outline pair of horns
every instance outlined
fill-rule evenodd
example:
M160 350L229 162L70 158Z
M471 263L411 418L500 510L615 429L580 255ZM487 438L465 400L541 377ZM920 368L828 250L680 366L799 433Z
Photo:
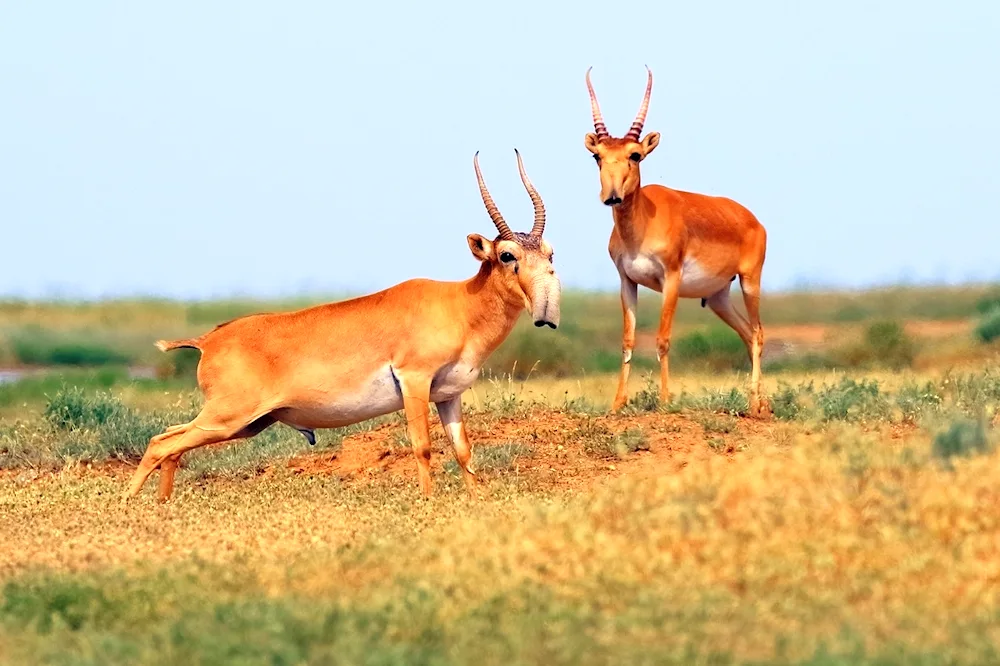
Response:
M625 135L625 139L638 142L647 114L653 79L651 71L647 66L648 77L645 95L636 117L631 126L629 132ZM603 120L596 95L590 79L591 66L587 71L586 81L590 97L594 125L596 133L599 138L608 138L610 135Z
M474 165L482 198L488 213L499 231L503 240L515 240L515 236L500 213L488 190L479 167L477 150L474 159ZM531 199L534 209L534 222L530 235L540 237L544 231L545 223L545 208L540 196L525 172L519 152L515 149L520 177Z

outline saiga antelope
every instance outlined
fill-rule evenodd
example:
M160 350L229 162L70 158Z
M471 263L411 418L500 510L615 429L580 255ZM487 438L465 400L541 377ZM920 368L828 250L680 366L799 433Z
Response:
M641 186L640 163L659 145L660 133L652 132L640 139L651 95L652 74L649 68L645 95L631 128L623 138L611 137L604 123L588 70L586 75L595 132L586 134L585 146L594 156L600 171L600 201L612 208L614 223L608 250L620 276L623 319L622 365L613 410L625 405L635 331L638 284L662 293L663 301L656 341L662 399L669 399L668 353L670 346L671 330L678 298L700 298L702 307L707 305L742 338L751 360L750 412L762 416L770 410L760 391L760 360L764 337L759 315L760 282L766 247L766 230L749 210L730 199L680 191L657 185ZM730 284L738 275L749 320L735 309L729 298Z
M466 237L473 256L482 263L473 278L452 283L415 278L371 295L286 313L255 314L232 320L197 338L156 343L162 352L187 346L203 352L196 375L206 403L191 423L173 426L151 440L122 498L135 496L154 469L161 469L159 499L169 499L180 456L194 448L256 435L277 421L292 426L314 444L314 429L340 427L404 409L422 491L431 494L429 403L434 402L468 487L473 488L476 476L470 467L471 449L463 422L461 396L473 383L486 359L511 332L523 308L532 315L535 326L556 328L559 322L560 283L552 265L553 249L543 237L546 212L541 198L526 174L516 150L519 174L534 206L534 225L529 233L512 232L486 189L476 155L474 165L483 203L500 234L492 241L476 233Z

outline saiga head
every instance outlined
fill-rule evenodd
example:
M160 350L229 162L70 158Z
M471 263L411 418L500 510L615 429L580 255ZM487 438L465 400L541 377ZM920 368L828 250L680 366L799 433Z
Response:
M628 133L622 138L615 138L610 135L603 121L595 93L590 80L590 68L587 72L586 80L590 96L595 132L585 135L585 146L593 155L599 167L601 188L600 199L605 205L616 206L639 187L640 183L639 163L655 149L659 142L660 136L658 132L652 132L640 139L648 108L652 84L652 74L647 66L648 77L645 95L637 115Z
M522 299L536 326L547 325L554 329L558 326L560 315L559 303L560 295L560 283L552 265L553 249L542 236L545 225L545 210L541 197L535 189L524 170L520 155L515 149L520 175L534 206L534 225L529 233L513 232L504 220L487 189L478 164L478 151L473 161L482 197L488 213L500 233L492 242L478 234L468 235L468 242L473 255L482 262L490 262L504 289L516 298Z

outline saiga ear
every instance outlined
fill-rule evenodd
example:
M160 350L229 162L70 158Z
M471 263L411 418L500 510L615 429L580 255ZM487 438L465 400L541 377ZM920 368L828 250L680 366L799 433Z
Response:
M585 148L592 153L597 154L597 147L599 143L599 137L594 133L588 133L585 137Z
M467 238L470 249L474 257L481 261L492 261L494 253L493 243L482 236L478 234L470 234Z
M660 136L659 132L651 132L643 138L641 143L644 152L644 156L648 156L659 144Z

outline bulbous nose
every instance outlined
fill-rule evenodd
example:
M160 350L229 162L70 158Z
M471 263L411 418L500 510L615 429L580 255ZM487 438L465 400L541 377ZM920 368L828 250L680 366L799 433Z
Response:
M614 206L622 203L622 199L616 193L612 192L608 198L604 200L603 204L610 206Z
M548 326L553 329L557 329L557 324L547 320L541 319L543 320L536 320L533 324L537 327Z

